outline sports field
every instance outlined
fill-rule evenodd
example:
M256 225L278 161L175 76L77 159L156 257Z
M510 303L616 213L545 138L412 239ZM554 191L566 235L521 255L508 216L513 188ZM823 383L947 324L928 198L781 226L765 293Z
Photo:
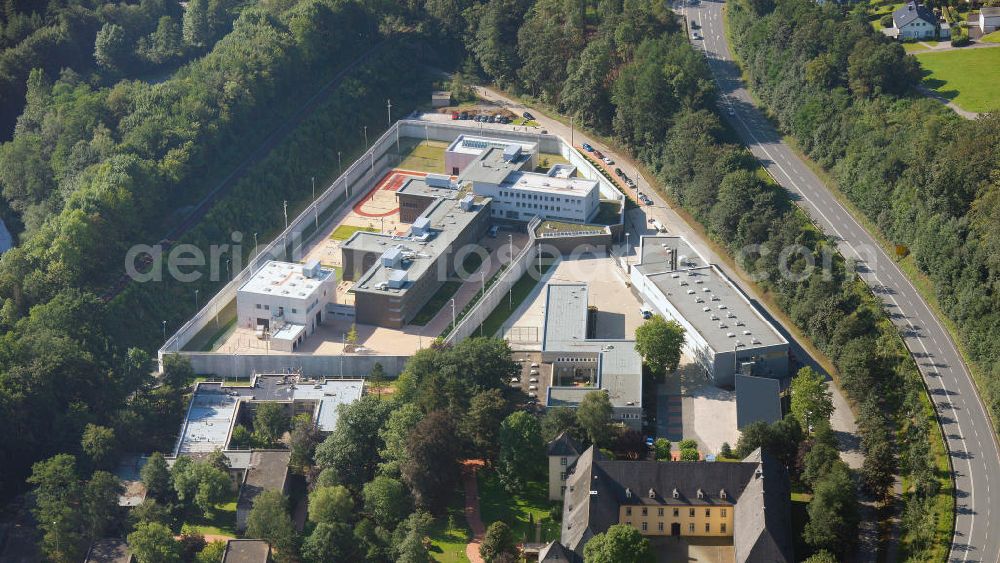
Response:
M974 49L949 50L940 52L923 52L914 54L925 71L924 84L950 100L965 110L976 112L984 112L1000 109L1000 67L1000 48L980 48Z

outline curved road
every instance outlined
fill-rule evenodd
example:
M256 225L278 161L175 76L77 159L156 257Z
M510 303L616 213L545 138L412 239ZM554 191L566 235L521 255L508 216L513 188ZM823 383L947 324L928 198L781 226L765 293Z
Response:
M699 22L698 38L691 41L704 50L719 88L723 112L745 143L774 179L798 198L798 203L827 234L835 238L843 256L859 260L858 273L883 302L894 324L898 327L926 382L946 439L954 471L956 508L955 531L949 556L950 561L977 561L994 563L1000 561L1000 454L991 423L969 373L949 335L917 291L893 261L808 167L782 140L777 131L754 105L742 82L739 69L732 60L723 29L723 2L707 1L680 10L688 20ZM991 515L994 508L998 510L998 516Z

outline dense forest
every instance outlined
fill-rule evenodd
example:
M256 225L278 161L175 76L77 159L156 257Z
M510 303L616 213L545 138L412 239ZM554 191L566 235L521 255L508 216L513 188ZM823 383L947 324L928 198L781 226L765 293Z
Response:
M920 78L918 64L901 46L882 41L864 19L802 0L782 0L734 4L729 14L736 50L745 63L754 93L769 107L783 129L795 137L804 151L833 175L841 189L892 242L908 247L918 267L931 278L941 308L959 327L962 345L985 376L979 382L983 398L994 418L1000 416L1000 346L993 334L1000 320L1000 239L997 228L1000 223L1000 116L991 114L970 122L912 90Z
M169 443L181 399L151 380L149 354L160 343L162 319L174 326L192 310L179 307L178 288L148 284L107 303L99 298L122 273L122 258L130 244L156 242L184 216L178 211L198 200L307 98L350 62L380 46L366 63L350 72L323 105L274 152L267 173L249 174L184 242L228 242L231 231L260 228L262 235L279 223L282 198L305 204L309 184L292 185L286 173L335 169L337 150L350 155L362 150L361 123L384 127L384 101L371 96L374 87L404 110L430 89L414 60L420 50L400 41L387 42L379 27L380 17L355 3L317 0L246 7L212 49L157 84L125 79L108 86L92 85L69 69L53 81L41 70L33 70L27 80L27 102L13 139L0 147L0 180L5 198L24 221L19 246L0 257L0 417L9 429L0 440L0 486L6 495L18 491L32 462L58 451L79 452L81 434L88 423L114 429L117 443L138 450Z

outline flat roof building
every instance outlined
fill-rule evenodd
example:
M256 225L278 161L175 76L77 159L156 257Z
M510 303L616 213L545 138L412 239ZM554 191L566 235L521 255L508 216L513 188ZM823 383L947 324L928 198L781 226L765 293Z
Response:
M428 185L426 179L412 178L401 187L400 203L402 212L404 200L416 201L415 205L426 205L412 223L410 232L405 236L358 231L341 245L344 279L355 281L350 291L355 295L355 317L358 323L395 328L401 328L410 322L437 290L455 272L456 262L465 257L455 253L482 238L489 227L491 198L477 197L463 190Z
M546 407L577 407L587 394L599 390L607 393L613 408L613 418L635 429L641 429L642 401L642 361L632 340L588 339L588 286L582 283L560 283L547 285L542 336L542 354L544 361L552 363L552 381L546 392Z
M218 382L197 382L173 455L194 455L211 453L215 450L226 450L242 403L275 401L299 404L299 411L309 412L319 431L326 433L332 432L336 425L338 405L352 403L362 397L364 380L360 379L310 379L284 375L254 375L250 386L228 386Z
M537 143L531 142L463 134L459 136L450 143L445 152L445 168L444 172L453 176L458 176L465 170L467 166L475 160L487 150L496 147L502 151L508 150L512 147L517 147L522 155L526 155L525 164L533 170L537 163L538 147Z
M641 239L640 264L632 266L630 275L633 286L658 313L681 324L685 329L685 350L702 365L718 386L735 387L735 376L746 364L750 364L753 375L781 378L788 376L788 342L729 279L723 272L695 252L683 238L674 236L646 236Z
M268 563L272 561L270 545L265 541L258 539L228 539L221 563Z
M257 450L251 452L249 466L245 472L240 488L237 503L236 526L238 530L245 530L247 525L247 518L253 505L254 500L262 493L268 491L277 491L283 494L287 492L288 482L288 466L291 454L290 450Z
M459 177L459 183L463 185L470 184L475 194L490 197L493 201L492 215L497 218L520 221L527 221L534 217L583 223L589 222L598 212L600 205L600 190L599 181L571 176L576 171L564 166L550 168L549 173L535 173L530 155L521 152L513 146L506 150L495 148L488 149L468 165Z
M325 268L315 261L308 264L301 264L271 260L264 264L237 292L237 318L240 326L257 330L259 338L271 340L269 344L276 350L291 352L324 321L326 305L334 302L336 290L336 276L334 270Z

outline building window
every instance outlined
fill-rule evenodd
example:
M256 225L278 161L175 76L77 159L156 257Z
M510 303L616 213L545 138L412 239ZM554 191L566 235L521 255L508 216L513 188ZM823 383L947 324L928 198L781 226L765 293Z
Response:
M679 516L679 509L675 508L673 510L673 516L674 518L678 518Z
M256 304L256 309L260 309L262 308L261 304L257 303L259 304Z
M722 508L721 511L721 515L722 517L726 517L727 515L727 510L726 508Z
M648 526L646 521L642 522L641 527L642 531L646 533L647 529Z
M695 510L694 508L690 508L689 511L689 517L695 517Z
M664 523L662 522L658 522L658 530L659 532L663 532L664 530Z
M568 460L565 456L560 459L560 463L562 466L566 466L568 462Z
M632 511L631 507L626 507L626 516L630 516L632 515Z
M659 517L663 517L664 515L664 508L658 508L658 515Z
M707 517L711 517L711 510L710 508L706 508L705 512L705 516Z
M297 310L296 308L292 308L291 310L292 314L297 314Z
M648 515L648 511L647 508L643 507L642 510L642 516L646 516Z
M720 526L720 530L722 533L726 533L727 529L726 531L727 526L726 523L722 522Z
M264 307L265 310L270 310L270 309L269 305L265 304Z
M560 479L561 481L565 481L566 479L566 473L564 472L560 472Z
M560 487L560 493L561 495L565 493L566 487L565 485L564 485Z
M705 525L705 532L708 533L710 532L710 523L706 522Z
M689 523L688 530L689 533L694 533L695 529L695 527L694 523Z

